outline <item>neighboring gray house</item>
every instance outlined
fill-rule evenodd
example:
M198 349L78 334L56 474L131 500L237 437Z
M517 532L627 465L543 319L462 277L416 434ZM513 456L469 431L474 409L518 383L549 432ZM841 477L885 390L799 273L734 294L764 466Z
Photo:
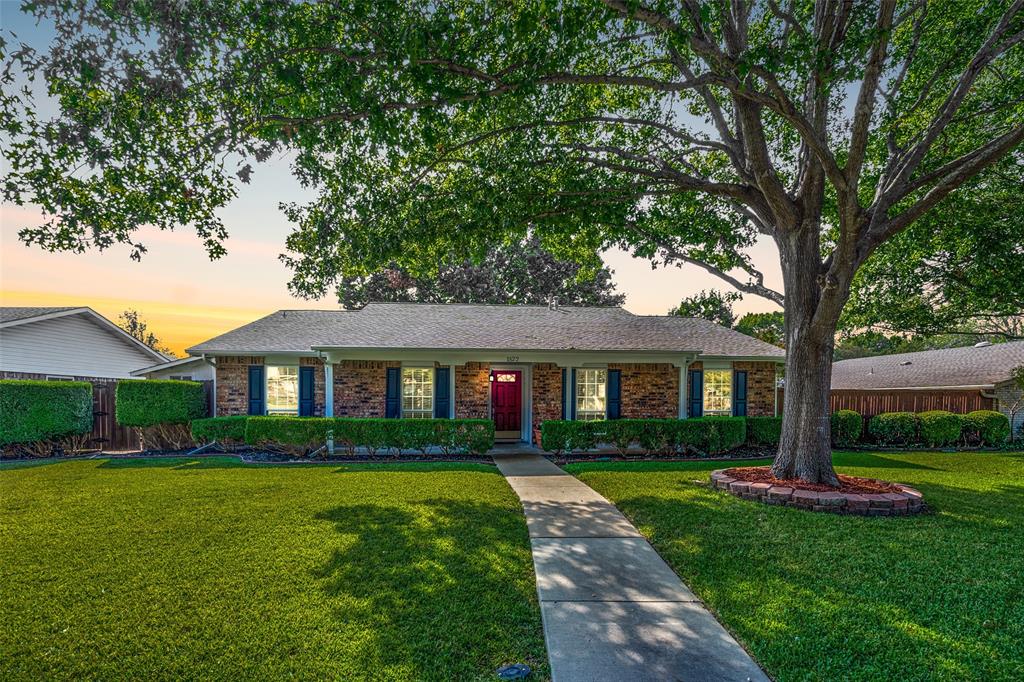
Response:
M95 381L109 381L133 377L131 372L143 367L168 361L165 356L142 343L111 322L88 307L0 307L0 378L31 379L58 379Z
M887 411L922 411L934 409L944 409L960 413L978 409L996 409L1013 419L1014 434L1024 427L1024 400L1011 378L1012 369L1024 364L1024 340L993 344L985 342L973 346L844 360L833 364L832 385L832 409L854 409L866 415Z

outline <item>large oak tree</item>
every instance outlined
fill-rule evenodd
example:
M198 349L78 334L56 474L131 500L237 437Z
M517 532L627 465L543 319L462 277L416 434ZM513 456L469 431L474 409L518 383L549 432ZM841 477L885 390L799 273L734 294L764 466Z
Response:
M318 294L341 276L371 271L394 260L420 268L453 251L480 259L499 240L537 233L546 247L567 257L618 244L658 263L695 264L744 292L784 305L788 349L783 430L773 470L779 475L835 483L829 448L828 396L835 329L858 276L893 240L916 239L913 227L957 199L966 184L983 207L1000 191L996 175L1021 186L1024 131L1024 0L931 1L739 0L403 1L129 0L91 3L39 0L28 9L57 23L58 40L38 52L9 41L2 109L6 157L5 199L40 204L50 218L21 232L24 240L52 249L81 249L134 240L139 225L193 225L216 256L227 233L216 214L253 170L250 163L289 149L297 177L318 192L316 201L284 207L297 226L287 245L297 293ZM745 251L761 235L779 247L785 293L768 288ZM30 77L42 79L60 111L47 118L18 84ZM1019 242L977 240L1007 258L1021 251ZM949 219L931 221L937 230L955 229Z

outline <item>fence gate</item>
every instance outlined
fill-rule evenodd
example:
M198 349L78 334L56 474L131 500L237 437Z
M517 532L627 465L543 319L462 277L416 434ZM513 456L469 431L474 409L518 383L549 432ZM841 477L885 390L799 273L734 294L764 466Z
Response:
M90 446L107 451L114 450L138 450L141 446L135 430L117 425L115 417L115 401L116 381L93 382L93 428L90 438Z

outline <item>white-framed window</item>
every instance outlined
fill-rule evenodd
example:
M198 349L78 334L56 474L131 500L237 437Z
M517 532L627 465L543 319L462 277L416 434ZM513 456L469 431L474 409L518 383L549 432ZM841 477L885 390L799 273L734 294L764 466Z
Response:
M706 369L704 373L704 384L703 411L705 415L723 415L727 416L732 414L732 369Z
M46 375L45 378L46 381L73 381L75 377L64 375Z
M402 369L402 392L401 417L406 418L432 418L434 409L434 368L418 368L410 367Z
M577 420L600 420L606 418L607 381L607 369L576 369L576 407L575 414Z
M298 366L270 366L265 367L266 395L266 414L271 415L298 415L299 409Z
M172 375L167 378L172 380L189 381L193 380L191 375Z

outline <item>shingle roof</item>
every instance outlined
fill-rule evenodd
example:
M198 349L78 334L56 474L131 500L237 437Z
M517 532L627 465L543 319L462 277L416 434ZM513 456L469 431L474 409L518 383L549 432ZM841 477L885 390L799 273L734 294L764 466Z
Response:
M0 323L4 323L27 319L60 312L79 309L78 307L0 307Z
M674 317L636 316L621 308L562 306L553 310L544 305L396 304L370 304L360 310L282 310L187 349L189 353L306 352L313 348L360 348L484 350L702 352L706 355L783 358L783 350L704 320Z
M974 346L844 360L833 364L832 389L880 389L969 386L990 386L1008 379L1013 368L1024 363L1024 340L978 347Z

